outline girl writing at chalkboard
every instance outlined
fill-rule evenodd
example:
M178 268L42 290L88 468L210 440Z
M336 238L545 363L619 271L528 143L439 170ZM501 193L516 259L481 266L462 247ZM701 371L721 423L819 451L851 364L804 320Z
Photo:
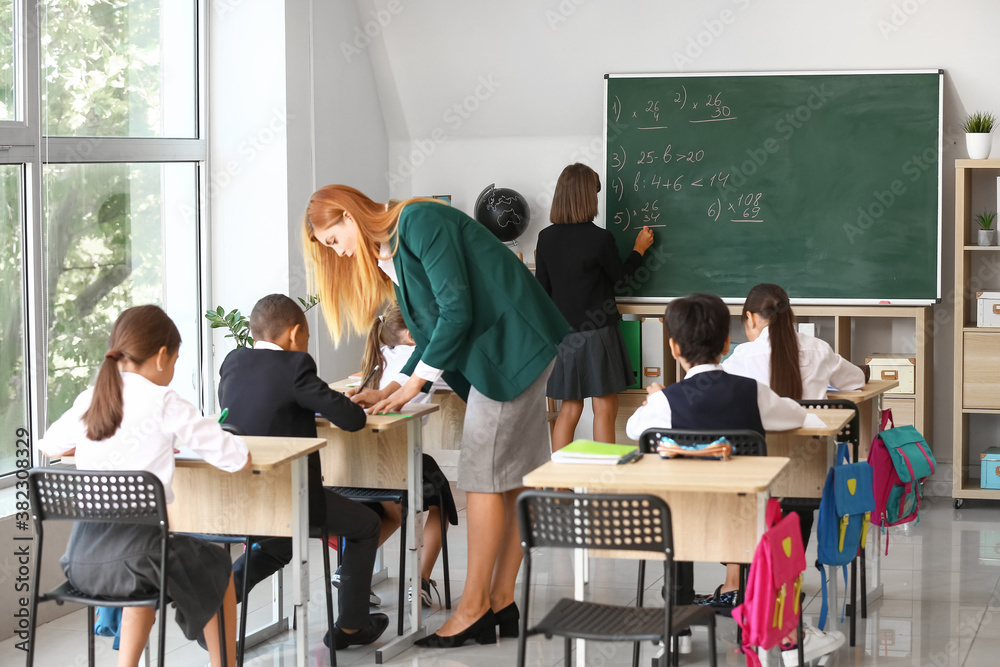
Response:
M586 398L591 398L594 412L593 439L602 442L614 442L619 393L635 382L635 376L619 326L620 316L615 300L615 286L631 278L653 240L653 232L645 226L638 234L632 251L623 264L612 234L593 223L598 211L599 176L590 167L578 163L565 167L557 182L550 214L552 225L539 232L536 259L536 276L574 330L560 343L554 369L547 384L547 397L563 401L552 434L552 449L557 451L572 441Z

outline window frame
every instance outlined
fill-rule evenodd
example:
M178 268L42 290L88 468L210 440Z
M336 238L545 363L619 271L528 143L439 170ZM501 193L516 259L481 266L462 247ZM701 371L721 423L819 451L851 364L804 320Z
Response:
M195 138L103 137L49 137L42 134L40 48L42 0L13 0L15 21L15 121L0 121L0 165L21 165L23 172L22 317L24 326L25 378L28 424L33 442L43 434L47 423L47 392L48 358L46 322L47 318L42 173L45 165L65 163L193 163L197 209L195 253L199 260L195 306L200 314L210 300L209 278L211 274L210 229L210 208L206 199L206 176L209 172L208 139L208 92L209 52L207 39L209 14L206 0L194 0L195 88ZM211 341L207 328L202 322L198 329L199 341L189 347L197 354L199 408L205 406L213 383L206 381L212 370ZM0 489L14 484L16 470L0 471ZM34 466L46 462L32 460Z

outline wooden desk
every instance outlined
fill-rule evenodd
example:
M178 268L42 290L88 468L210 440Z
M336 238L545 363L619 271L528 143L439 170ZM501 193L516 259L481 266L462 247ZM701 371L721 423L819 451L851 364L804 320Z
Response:
M649 493L663 498L671 508L676 559L683 561L716 561L749 563L758 542L764 531L764 511L769 489L789 461L781 457L735 457L728 461L704 461L693 459L664 460L648 454L635 463L617 466L555 463L550 461L524 477L525 486L551 488L583 488L588 491L618 493Z
M850 391L828 391L828 399L843 399L853 401L858 407L860 424L859 435L859 460L867 459L868 452L873 438L879 429L883 394L899 385L898 380L872 380L858 390Z
M767 432L766 437L769 456L787 457L791 461L771 487L772 495L782 497L805 498L820 498L829 466L833 463L835 449L830 446L835 435L853 418L853 411L844 409L815 409L807 408L808 412L817 416L823 423L823 427L805 427L789 431Z
M171 531L179 532L212 533L239 535L261 535L291 537L293 546L292 568L293 602L298 620L296 632L296 666L306 667L308 658L308 622L309 580L306 542L308 535L307 455L322 448L326 442L319 438L243 437L252 455L252 469L229 474L202 461L177 459L173 484L176 499L167 507Z
M366 428L353 432L343 431L321 417L316 420L318 434L326 444L320 451L325 486L346 486L397 489L406 488L408 493L407 521L408 529L405 548L409 553L408 563L410 583L414 590L419 590L420 562L420 546L422 542L422 524L415 519L422 510L422 417L436 412L440 407L433 404L407 404L398 415L368 415ZM423 624L420 595L414 595L411 604L411 626L409 631L376 649L376 663L381 664L411 647L413 642L427 634Z

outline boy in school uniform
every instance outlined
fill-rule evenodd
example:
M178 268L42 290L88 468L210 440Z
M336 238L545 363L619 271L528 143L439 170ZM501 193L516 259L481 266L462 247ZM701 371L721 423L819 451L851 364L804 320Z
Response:
M671 428L697 430L724 430L751 429L764 435L766 430L781 431L801 427L807 419L808 412L794 400L780 397L765 385L752 379L726 373L718 363L729 348L730 313L722 300L713 295L693 294L673 301L667 306L664 320L672 356L679 361L686 374L683 380L666 387L655 383L647 387L648 399L628 420L626 430L628 437L635 440L648 428ZM804 645L807 655L817 657L835 650L845 639L840 632L824 633L809 627ZM677 562L675 582L676 605L684 605L694 603L693 563ZM785 651L783 657L786 665L796 664L796 651ZM680 645L682 652L688 642L682 636Z
M273 294L260 299L251 312L250 327L255 343L253 349L239 348L230 353L220 367L219 404L228 410L228 421L248 435L303 437L316 437L315 417L318 412L345 431L358 431L366 425L365 411L318 377L315 362L307 352L309 335L308 323L301 308L286 295ZM388 617L382 613L369 614L369 594L381 522L375 511L323 488L319 452L308 456L308 480L310 525L325 525L330 534L343 537L349 545L343 555L339 593L339 613L333 638L325 635L324 642L329 647L333 641L337 650L374 642L388 626ZM247 577L250 588L291 561L292 551L290 538L264 538L233 565L237 594L241 595L243 578Z

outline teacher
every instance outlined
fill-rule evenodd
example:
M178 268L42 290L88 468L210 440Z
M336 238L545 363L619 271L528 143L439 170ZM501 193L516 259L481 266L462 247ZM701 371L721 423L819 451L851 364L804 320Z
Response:
M521 261L478 222L453 207L426 198L381 204L349 186L331 185L320 189L311 197L304 220L304 246L310 278L318 288L323 315L336 342L349 328L360 334L367 331L382 303L394 295L417 347L402 372L410 377L402 386L394 382L381 390L364 390L352 398L376 413L396 412L429 382L442 378L467 401L457 486L467 492L468 538L468 572L463 594L454 614L435 633L417 641L418 646L457 647L471 639L481 644L495 643L498 624L501 636L517 636L519 614L514 602L514 587L522 556L515 505L524 475L550 459L544 392L560 340L570 331L569 325Z

